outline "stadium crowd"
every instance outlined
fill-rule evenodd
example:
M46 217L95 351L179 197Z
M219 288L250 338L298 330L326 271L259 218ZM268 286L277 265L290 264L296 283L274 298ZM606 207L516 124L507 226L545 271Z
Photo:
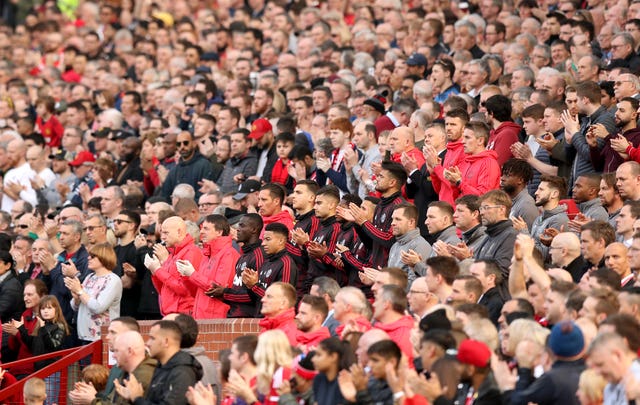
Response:
M573 0L327 0L173 0L0 1L0 306L2 364L105 339L112 353L113 367L89 365L68 397L73 404L429 404L630 404L640 400L640 163L640 0ZM231 347L215 356L196 345L199 319L259 318L260 335L236 337ZM25 384L24 401L51 404L60 402L60 374ZM55 358L0 371L3 387L53 362ZM154 320L146 341L140 333L140 320Z

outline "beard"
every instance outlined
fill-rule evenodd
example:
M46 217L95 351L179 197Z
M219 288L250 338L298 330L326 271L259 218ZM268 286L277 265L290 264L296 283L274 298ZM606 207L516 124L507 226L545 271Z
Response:
M512 194L516 191L516 187L514 185L508 184L503 186L502 185L502 190L508 194Z
M621 120L616 117L615 118L615 124L617 128L623 128L627 125L629 124L630 120Z
M539 200L536 200L535 203L536 206L543 206L550 201L548 197L544 197Z

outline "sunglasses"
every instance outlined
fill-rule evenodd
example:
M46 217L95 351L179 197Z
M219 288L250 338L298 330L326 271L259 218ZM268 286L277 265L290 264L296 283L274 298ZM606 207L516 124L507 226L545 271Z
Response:
M83 227L83 229L86 233L86 231L90 231L92 232L97 229L102 227L102 225L97 225L99 226L89 226Z
M114 219L114 223L118 224L127 223L132 223L132 221L121 219Z
M191 142L192 141L181 141L183 142L177 141L176 143L176 147L185 146L189 146Z

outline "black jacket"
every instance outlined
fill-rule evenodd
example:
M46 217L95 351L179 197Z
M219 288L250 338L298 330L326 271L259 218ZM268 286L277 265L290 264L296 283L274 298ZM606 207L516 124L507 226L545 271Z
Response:
M39 328L37 333L35 336L31 336L23 324L19 329L20 336L22 340L29 348L34 356L51 353L63 349L63 342L66 336L66 332L60 324L46 322L45 325ZM37 370L55 362L58 358L53 358L34 363L36 370Z
M155 371L152 379L144 398L137 398L134 402L135 405L150 405L154 404L171 405L179 405L188 403L185 395L189 387L194 385L202 378L203 372L200 363L191 355L183 351L179 351L163 365L158 366Z
M3 323L10 321L11 319L15 319L19 320L25 308L23 298L23 289L22 285L16 276L11 271L4 280L0 284L0 318Z
M169 200L174 188L179 184L185 183L193 186L196 193L196 200L201 196L198 183L203 179L213 180L213 173L212 166L208 159L202 155L196 150L193 157L187 161L181 160L175 167L170 170L164 183L162 189L162 196Z
M261 240L252 244L246 244L242 246L242 254L236 263L235 270L235 274L232 287L224 289L222 300L231 307L227 315L228 318L250 318L255 316L255 306L251 295L242 281L242 272L247 268L257 270L261 268L266 255L261 245Z
M553 364L551 369L536 380L533 375L533 369L518 368L518 381L514 390L504 392L505 402L512 405L534 403L541 405L550 405L554 404L573 405L578 405L579 402L575 394L577 390L580 375L585 368L584 360L579 360L575 361L557 361Z
M490 372L479 386L477 394L473 401L473 405L500 405L504 403L502 394L493 376L493 372ZM464 404L470 388L468 384L460 384L457 392L455 401L451 401L442 396L438 397L433 403L435 405Z
M580 255L570 263L563 268L571 274L574 283L579 283L581 279L585 272L585 269L587 266L586 262L582 255Z
M498 319L500 316L502 307L505 301L501 295L500 291L497 287L493 287L484 293L479 301L479 303L487 308L489 313L489 319L498 327Z

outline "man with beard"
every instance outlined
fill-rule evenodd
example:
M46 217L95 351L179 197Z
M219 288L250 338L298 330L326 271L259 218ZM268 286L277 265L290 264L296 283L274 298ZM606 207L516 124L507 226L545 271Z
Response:
M129 136L122 141L122 155L120 171L119 172L115 179L115 184L120 185L128 184L128 181L134 181L143 182L144 175L140 165L140 160L141 142L136 136Z
M394 236L391 229L392 214L396 206L402 202L401 189L405 183L407 176L402 164L386 161L381 164L381 170L377 178L376 191L381 193L381 202L376 206L372 222L369 220L365 209L350 203L348 214L343 210L343 216L346 220L355 222L358 226L357 231L361 236L364 243L372 254L371 259L371 267L376 268L386 266L390 248L394 242Z
M163 185L162 194L165 199L169 200L175 186L182 183L190 184L196 191L196 198L199 198L201 193L198 183L204 179L213 180L213 172L211 163L203 156L199 152L196 144L191 133L187 131L183 131L177 137L176 142L181 159L176 166L170 170Z
M519 159L509 159L502 167L502 175L500 181L500 188L507 193L512 200L512 206L510 216L515 225L517 223L521 229L524 229L524 224L530 230L533 223L538 215L538 211L534 200L528 192L527 185L533 178L533 171L530 165L526 161Z
M122 210L113 221L114 228L114 234L118 239L118 243L114 249L116 253L117 263L114 273L121 277L123 284L123 291L120 310L121 316L131 316L137 319L137 310L140 298L140 282L144 275L145 268L141 265L139 270L134 267L137 263L137 250L134 242L140 223L140 215L135 212L127 210Z
M244 284L242 275L245 269L258 269L262 267L266 255L261 243L259 236L263 226L262 218L257 214L246 214L240 220L237 226L237 230L236 239L238 243L242 243L242 253L235 266L235 274L232 287L228 288L213 283L211 289L205 293L214 298L221 298L221 300L230 306L227 317L232 318L250 318L255 316L255 304L249 294L248 287Z
M497 404L502 403L502 395L494 377L491 366L491 358L492 352L486 344L478 340L466 339L461 342L458 349L456 357L460 365L461 372L460 381L456 395L456 403L471 404ZM442 401L444 397L436 398L436 402Z
M536 246L546 259L548 252L548 247L542 243L541 236L547 236L547 229L552 228L559 230L568 223L569 219L565 212L567 208L559 205L559 201L566 196L567 184L564 178L556 176L542 176L540 184L535 194L535 202L537 207L542 207L543 211L535 220L532 225L530 233L535 242Z
M464 131L465 126L469 120L469 115L465 110L459 109L455 109L446 113L445 120L445 128L447 140L446 153L442 161L439 160L439 153L433 147L427 146L423 147L427 168L431 176L433 187L438 194L441 201L445 201L453 206L455 203L455 187L444 177L444 171L454 166L458 166L464 161L465 155L463 143L461 139Z
M324 299L320 297L309 295L305 295L302 299L298 308L298 313L295 317L296 324L298 329L297 342L300 348L305 352L312 350L323 340L331 336L328 328L322 325L328 313L328 306Z
M345 212L349 213L349 207L351 203L355 204L364 208L369 212L373 212L380 200L378 198L369 196L363 201L355 195L347 194L342 199L337 211L337 216L338 220L341 224L341 229L336 246L336 252L340 255L335 261L335 267L344 273L340 276L348 281L344 285L354 286L362 291L369 300L373 297L371 286L361 283L360 274L364 267L369 267L369 261L370 255L368 250L360 238L353 222L345 220L341 213Z
M623 204L623 201L617 189L616 184L615 173L604 173L601 178L600 189L598 195L601 201L602 205L607 211L609 217L608 222L615 227L616 223L616 219L619 214Z
M591 154L591 159L596 171L613 172L625 161L623 154L629 154L631 158L634 158L628 150L637 148L640 144L640 130L637 126L637 121L638 115L637 111L640 106L640 101L632 97L626 97L618 102L616 111L614 117L615 124L619 132L606 135L606 130L602 124L595 124L593 130L588 132L586 139L589 145ZM605 135L603 148L597 139L603 137Z
M484 259L490 259L495 260L496 264L501 268L503 277L508 278L515 240L518 232L513 227L512 222L507 218L511 208L511 201L508 195L504 192L500 190L493 190L486 193L480 197L480 212L482 223L486 228L487 237L474 253L475 260Z

